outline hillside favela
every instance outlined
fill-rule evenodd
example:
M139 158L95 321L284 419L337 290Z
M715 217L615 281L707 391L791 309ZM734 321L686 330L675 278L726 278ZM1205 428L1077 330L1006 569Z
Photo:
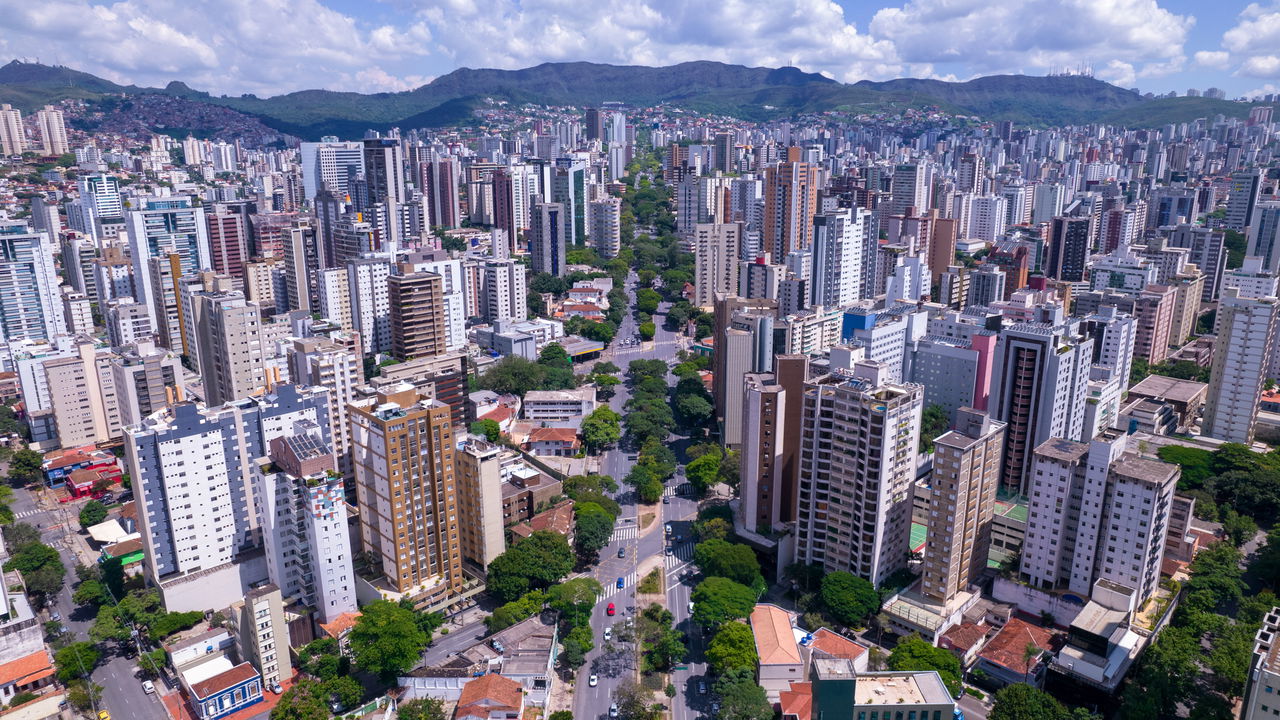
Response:
M1030 0L1013 7L925 0L875 8L851 1L746 0L724 7L674 0L576 5L539 0L278 0L260 4L0 0L0 720L1259 720L1280 718L1280 63L1280 4L1205 7L1180 0Z

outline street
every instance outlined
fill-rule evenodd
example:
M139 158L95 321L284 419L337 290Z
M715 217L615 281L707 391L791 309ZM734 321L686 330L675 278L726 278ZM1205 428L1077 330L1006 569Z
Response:
M678 692L672 700L674 720L692 720L696 715L689 701L697 703L696 684L706 671L701 659L700 637L689 619L688 605L691 587L681 582L681 575L688 569L692 553L692 522L696 517L698 502L675 491L683 476L679 473L665 488L667 503L639 507L630 488L620 487L615 496L622 508L612 540L600 553L600 561L591 573L603 586L603 594L592 615L591 624L597 644L578 673L573 700L573 716L582 720L607 717L618 687L630 680L638 680L637 654L635 646L618 640L619 632L639 611L636 601L636 586L642 578L639 568L646 559L661 558L666 587L667 607L674 615L676 627L691 636L690 659L685 670L674 673L672 680ZM678 352L677 335L663 328L667 303L663 303L653 318L657 329L653 341L627 347L617 346L610 360L624 371L632 360L657 359L670 363ZM601 461L601 471L620 483L634 464L635 451L616 447L606 451ZM622 384L608 404L621 415L631 392ZM617 340L635 336L637 330L633 315L629 313L618 330ZM666 539L663 526L670 522L674 535L683 538L670 556L665 555ZM634 303L635 276L629 277L626 292ZM615 626L613 641L606 643L603 638L604 629ZM645 512L657 515L649 525L640 526ZM590 688L588 680L591 674L598 675L598 685ZM607 616L607 604L614 603L617 615ZM618 558L618 549L624 549L624 557ZM616 587L620 577L625 587Z
M75 567L85 562L77 556L70 535L79 532L78 514L79 504L63 505L52 511L40 508L33 493L25 489L16 489L11 507L20 522L40 527L43 542L57 549L67 570L65 587L58 593L55 604L47 611L59 613L72 641L89 641L88 632L95 618L91 610L78 610L72 599L72 587L76 580ZM157 694L149 695L143 691L135 659L108 654L92 675L92 681L103 688L97 709L108 709L114 718L165 719L167 715ZM157 682L158 689L162 689L162 683Z

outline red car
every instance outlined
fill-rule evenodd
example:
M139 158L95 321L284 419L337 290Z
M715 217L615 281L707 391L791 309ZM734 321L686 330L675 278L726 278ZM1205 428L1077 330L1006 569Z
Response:
M614 616L616 611L614 603L612 602L607 605L606 610L606 614L609 616Z

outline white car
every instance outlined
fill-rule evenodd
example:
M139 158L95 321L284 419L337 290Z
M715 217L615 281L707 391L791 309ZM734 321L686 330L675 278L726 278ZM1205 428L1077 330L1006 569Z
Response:
M594 674L589 676L589 686L594 687L598 685L598 676Z
M611 628L605 628L603 635L603 640L606 642L610 641L612 637L612 632Z
M154 694L156 691L154 684L151 680L144 680L142 683L142 687L145 693L150 694Z

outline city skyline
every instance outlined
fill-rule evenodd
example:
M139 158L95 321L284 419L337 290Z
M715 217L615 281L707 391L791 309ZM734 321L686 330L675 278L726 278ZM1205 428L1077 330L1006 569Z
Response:
M876 6L813 0L693 8L684 0L648 0L635 6L607 5L592 18L548 1L493 0L360 4L345 0L174 6L155 0L112 4L81 0L37 4L0 0L8 27L0 42L0 57L65 65L126 84L161 86L176 80L213 93L273 95L310 88L370 92L409 90L460 67L514 69L555 61L585 61L615 64L664 65L693 60L712 60L751 66L794 66L845 82L913 77L960 81L991 74L1042 74L1091 68L1094 76L1123 87L1158 93L1219 87L1232 97L1275 91L1280 84L1280 58L1272 50L1280 39L1280 5L1252 3L1236 12L1207 13L1185 0L1034 2L1013 5L964 3L964 8L933 0ZM59 18L90 17L95 21L68 26Z

